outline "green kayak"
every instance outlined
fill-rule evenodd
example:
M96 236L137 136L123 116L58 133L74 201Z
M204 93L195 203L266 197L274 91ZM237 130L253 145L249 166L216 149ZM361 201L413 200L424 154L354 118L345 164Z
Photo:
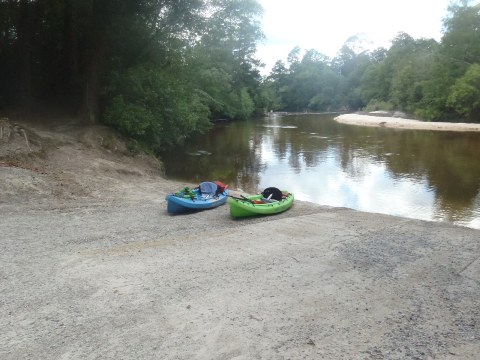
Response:
M286 211L292 206L295 196L287 191L282 191L282 195L281 200L273 200L266 198L262 194L239 198L230 196L228 200L230 208L230 213L231 217L236 218L263 215L270 215L280 213Z

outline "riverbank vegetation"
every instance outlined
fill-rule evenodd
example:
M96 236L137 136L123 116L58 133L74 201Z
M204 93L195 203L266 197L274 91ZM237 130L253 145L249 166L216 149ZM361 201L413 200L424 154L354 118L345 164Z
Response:
M264 88L270 109L285 111L344 111L371 110L400 110L424 120L437 121L457 121L480 122L480 5L468 6L468 0L450 4L448 16L444 19L443 36L441 42L430 39L415 39L405 33L398 33L389 49L380 48L373 51L362 51L357 38L353 37L345 43L335 58L331 59L313 49L306 51L301 58L301 48L296 47L288 55L287 62L277 61L265 83Z
M358 48L356 38L349 39L333 60L313 49L304 52L298 48L292 49L285 64L279 60L266 78L260 76L261 63L255 56L257 43L263 39L260 21L262 10L257 0L197 0L193 1L159 0L122 1L118 0L76 0L12 1L0 0L0 111L11 109L34 113L43 108L62 108L90 123L103 122L119 130L137 143L159 150L181 142L193 133L205 131L218 119L244 119L268 111L319 111L400 110L427 120L447 120L480 121L480 18L478 6L469 6L465 0L452 5L445 20L444 35L440 43L430 39L414 39L403 32L393 39L391 48L364 52Z
M21 0L17 1L0 1L0 109L12 108L34 112L43 107L51 108L60 105L91 123L102 121L116 128L136 141L157 149L177 143L194 132L203 131L211 126L211 121L219 118L240 119L247 118L264 106L259 103L261 78L258 69L259 62L255 59L256 43L263 38L260 23L262 9L256 0L200 0L188 1L166 0L55 0L33 1Z

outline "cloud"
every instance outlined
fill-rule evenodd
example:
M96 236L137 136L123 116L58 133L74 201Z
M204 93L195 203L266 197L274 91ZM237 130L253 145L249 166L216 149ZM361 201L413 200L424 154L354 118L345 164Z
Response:
M266 166L260 177L261 181L259 185L261 189L271 186L278 187L293 192L296 199L324 205L339 207L346 207L362 211L388 214L426 220L434 220L434 210L435 194L428 190L428 184L424 182L414 181L407 178L393 178L388 169L384 164L361 158L356 160L352 166L361 170L361 175L357 174L353 177L340 167L338 156L334 150L330 150L321 163L312 168L308 168L303 161L299 161L299 169L292 171L291 166L288 162L289 153L285 158L279 158L270 144L262 147L261 160Z
M259 0L264 8L263 28L267 38L265 42L258 47L258 57L267 65L264 72L268 74L276 60L285 60L288 52L298 45L303 49L314 49L333 58L348 38L359 33L364 33L367 40L372 44L372 48L389 47L392 39L400 32L405 32L415 38L433 38L438 41L441 37L442 20L447 14L447 7L450 0L406 0L402 1L384 0L354 0L322 1L300 0L293 1Z

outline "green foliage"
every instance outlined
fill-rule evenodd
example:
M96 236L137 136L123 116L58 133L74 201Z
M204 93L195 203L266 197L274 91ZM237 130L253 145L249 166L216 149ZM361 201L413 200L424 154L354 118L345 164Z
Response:
M301 48L295 47L289 54L288 58L289 68L283 62L279 61L274 66L270 75L263 84L263 92L268 100L267 104L269 109L277 110L300 111L310 110L319 111L327 111L333 109L338 106L338 100L341 96L341 77L330 67L325 62L329 60L326 56L312 49L307 51L300 61Z
M447 100L447 105L455 109L455 111L470 121L480 120L480 64L473 64L467 71L464 76L458 79L453 87Z
M419 117L426 120L436 121L446 117L448 113L446 106L446 101L449 91L449 90L453 83L453 78L448 70L448 66L436 58L431 65L431 70L427 73L431 75L424 80L416 83L422 96L416 103L414 113Z
M440 44L433 39L415 39L405 33L398 33L392 41L392 46L387 50L382 48L369 52L363 51L357 37L349 38L332 61L313 50L308 50L300 61L301 48L295 47L288 55L288 67L280 61L276 63L269 77L264 81L263 90L270 109L295 111L312 110L324 111L337 110L398 110L414 114L419 118L432 121L463 120L480 122L480 91L478 82L480 61L480 5L468 7L468 1L464 0L452 4L449 8L449 13L444 22L444 35Z
M232 81L231 76L225 70L214 67L210 68L203 68L199 67L196 72L191 74L190 77L191 81L195 81L196 85L202 90L205 103L208 105L214 117L218 117L230 113L227 102L228 101L227 96L232 90Z
M204 131L210 127L208 107L203 103L200 94L188 84L180 81L170 74L162 72L155 68L140 66L128 71L125 75L117 74L112 80L109 90L113 97L105 113L105 122L113 126L123 133L150 147L161 149L171 145L181 143L186 137L195 132Z
M238 95L240 105L237 117L241 119L246 119L251 116L254 110L255 105L253 100L250 95L247 88L243 87L240 91L239 97Z
M247 80L235 79L238 69L235 69L235 61L227 55L216 58L216 54L212 52L208 55L197 52L196 57L191 60L194 65L188 71L188 80L201 91L203 101L209 108L213 118L245 119L251 116L252 114L259 105L255 103L251 94L258 94L256 87L252 85L248 86L248 79L250 75L243 73Z
M390 78L389 73L384 62L377 64L371 64L367 67L362 75L361 81L359 86L360 94L364 103L368 103L373 100L378 101L387 101L390 87Z
M263 38L260 23L262 9L257 0L145 0L133 1L111 0L46 0L42 1L0 1L0 106L15 106L65 104L72 112L84 114L84 118L95 121L102 119L141 144L161 148L181 141L195 132L209 128L208 117L248 118L263 105L260 90L259 61L255 59L256 43Z
M368 112L375 111L389 111L394 110L394 108L392 104L382 101L374 99L372 99L366 106L363 110Z
M384 106L414 114L428 120L466 119L470 121L479 121L477 73L480 62L480 19L479 6L469 6L466 0L453 2L444 23L444 34L441 44L432 39L414 39L404 32L396 35L389 50L381 48L370 52L363 51L358 37L349 38L335 58L331 59L313 49L304 52L297 46L289 53L287 63L277 62L270 75L262 82L258 69L260 65L255 56L257 42L263 39L260 21L262 10L257 0L146 0L132 1L110 0L46 0L42 1L0 1L0 106L32 108L36 105L63 104L73 112L80 112L93 119L103 119L139 143L159 148L183 141L188 136L209 127L209 118L245 119L264 110L315 111L341 111Z
M251 0L244 1L234 0L212 0L209 9L210 14L205 22L201 38L189 52L188 57L189 68L187 69L189 80L203 92L213 118L245 119L249 117L263 105L259 87L260 77L258 70L259 62L254 56L256 51L256 42L263 38L260 28L260 17L262 10L257 1Z
M449 8L450 13L444 22L445 33L442 39L442 54L449 63L453 70L457 70L463 73L469 65L480 62L480 22L479 5L473 6L468 6L468 1L463 0L458 3L452 3Z

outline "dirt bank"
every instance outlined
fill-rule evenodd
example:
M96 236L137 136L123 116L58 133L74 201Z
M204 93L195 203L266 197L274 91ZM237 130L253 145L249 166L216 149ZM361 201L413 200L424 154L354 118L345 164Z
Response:
M74 122L20 123L5 122L0 147L0 244L0 359L476 359L480 350L480 247L478 230L298 202L288 212L275 216L234 221L229 217L227 206L186 216L171 216L166 213L164 196L186 184L164 180L157 162L144 155L130 155L118 135L103 127L82 127Z
M345 114L335 117L335 120L340 123L353 125L368 126L394 128L424 130L453 131L472 131L476 132L480 131L480 124L466 123L431 122L427 122L409 119L397 118L398 117L377 116L357 114Z

